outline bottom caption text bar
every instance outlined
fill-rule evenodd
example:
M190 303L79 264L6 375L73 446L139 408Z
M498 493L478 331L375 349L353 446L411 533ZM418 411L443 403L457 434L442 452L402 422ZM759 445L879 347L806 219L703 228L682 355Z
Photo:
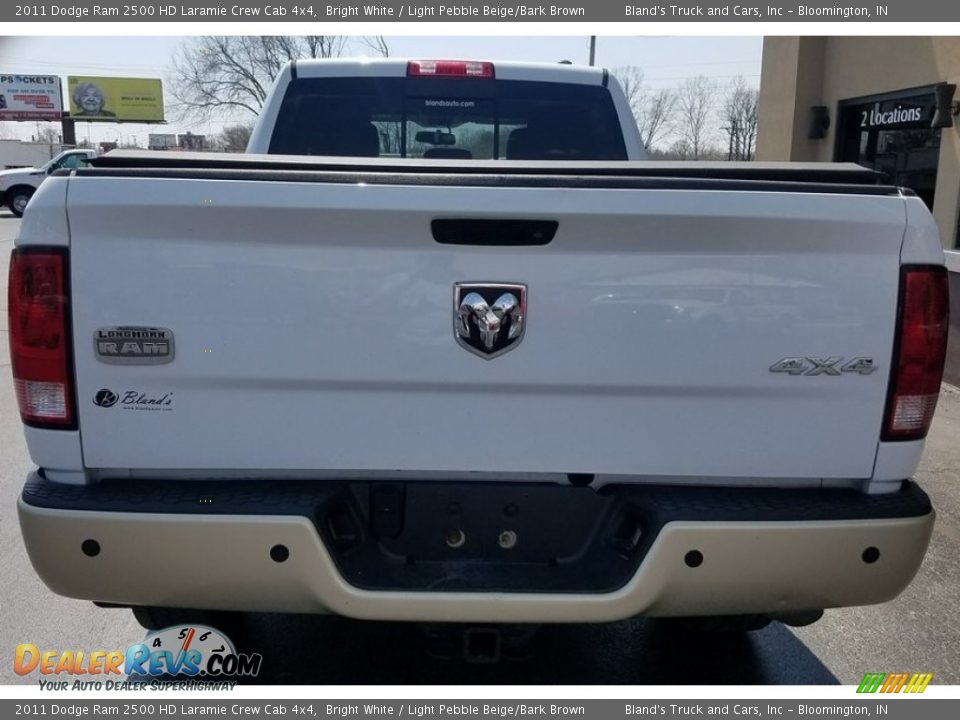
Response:
M485 720L493 718L562 717L583 717L592 720L634 719L645 716L667 718L712 717L748 718L755 720L794 718L883 718L887 720L919 720L960 717L960 700L942 699L859 697L851 700L727 700L707 701L659 700L627 701L623 700L543 701L490 700L440 701L343 701L292 700L176 699L144 700L139 696L123 700L66 699L29 701L0 700L0 718L36 716L45 717L91 717L110 716L172 718L207 716L232 717L341 718L444 718L450 720Z

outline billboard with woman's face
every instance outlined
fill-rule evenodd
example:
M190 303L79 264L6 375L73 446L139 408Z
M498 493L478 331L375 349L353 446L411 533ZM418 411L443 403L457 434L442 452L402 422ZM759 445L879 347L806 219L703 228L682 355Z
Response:
M70 111L73 118L80 120L102 120L118 122L126 121L135 122L164 122L162 84L159 79L89 77L76 76L68 76L67 91L70 102Z

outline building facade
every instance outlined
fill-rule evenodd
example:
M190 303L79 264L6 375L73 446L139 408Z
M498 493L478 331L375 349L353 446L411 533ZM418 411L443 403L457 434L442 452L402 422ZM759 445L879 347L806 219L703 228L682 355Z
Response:
M960 117L955 116L957 98L950 95L952 85L960 82L960 37L766 37L764 43L759 107L757 160L850 161L886 172L891 182L913 189L930 207L939 226L944 247L952 250L958 246L958 218L960 214Z

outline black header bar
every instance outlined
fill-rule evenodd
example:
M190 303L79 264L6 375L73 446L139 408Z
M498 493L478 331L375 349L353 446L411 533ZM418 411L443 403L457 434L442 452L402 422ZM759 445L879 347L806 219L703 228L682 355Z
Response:
M393 22L416 23L447 22L642 22L856 22L861 23L960 22L960 4L953 0L887 0L883 2L854 0L791 2L744 0L737 3L699 3L682 0L675 2L656 2L612 0L553 0L542 4L512 0L467 0L400 2L393 0L312 2L308 0L195 0L175 3L146 0L134 3L111 0L66 0L59 2L14 3L0 5L0 22L144 22L149 23L192 22Z

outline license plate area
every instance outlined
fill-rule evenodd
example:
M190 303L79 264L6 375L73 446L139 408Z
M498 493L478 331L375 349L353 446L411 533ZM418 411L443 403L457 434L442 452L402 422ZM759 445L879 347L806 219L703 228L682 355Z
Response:
M350 485L346 496L320 519L319 526L345 578L357 587L380 590L588 592L610 591L626 583L639 562L644 536L639 519L614 495L597 493L592 488L545 484L416 482L412 483Z

